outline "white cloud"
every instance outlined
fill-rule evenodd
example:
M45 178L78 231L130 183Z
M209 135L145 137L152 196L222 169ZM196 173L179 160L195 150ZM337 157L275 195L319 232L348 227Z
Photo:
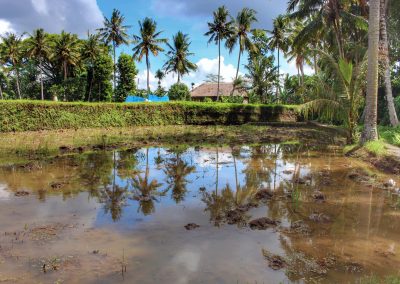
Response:
M0 20L0 35L5 34L7 32L14 32L14 31L11 26L11 23L5 20L1 19Z
M198 68L196 72L192 72L182 78L182 83L187 84L191 89L191 83L195 83L195 85L199 85L205 81L208 74L218 74L218 57L214 59L204 58L200 59L197 63ZM231 82L236 74L236 67L231 64L225 64L224 57L221 56L221 75L225 82ZM177 82L177 75L173 73L168 73L162 81L162 85L165 89L169 89L171 85ZM146 89L147 79L147 74L146 70L142 70L137 77L139 80L139 88ZM156 79L154 73L150 72L149 80L151 89L154 90L158 87L158 79ZM241 71L238 75L244 75Z
M287 64L283 63L284 65L285 66L281 66L281 74L297 75L298 74L297 69L295 62L296 61L290 61L292 62L287 62ZM305 64L303 68L305 76L306 75L310 75L314 74L314 71L312 67L306 64Z
M102 25L103 16L101 11L97 4L96 0L1 0L0 19L0 32L6 29L8 31L12 30L19 33L26 32L31 32L35 29L42 28L51 33L58 33L62 30L78 34L82 36L89 30L93 31Z

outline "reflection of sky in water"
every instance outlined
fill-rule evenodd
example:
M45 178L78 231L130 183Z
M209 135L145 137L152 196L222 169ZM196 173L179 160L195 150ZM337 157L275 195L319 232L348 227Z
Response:
M158 192L166 192L165 196L156 196L154 202L154 213L146 215L140 212L139 201L127 198L122 210L121 218L117 222L127 228L134 226L146 220L150 220L167 208L173 206L178 206L204 209L204 204L201 200L200 188L205 188L208 193L216 190L220 191L228 185L234 191L236 187L235 166L236 160L237 186L245 187L251 184L257 188L269 188L273 189L285 184L285 180L291 180L293 173L283 172L288 170L292 172L297 170L301 176L309 174L309 169L283 160L279 145L261 146L258 153L254 154L254 149L247 147L242 147L235 155L235 160L230 148L206 148L198 150L190 148L182 152L176 153L171 150L160 148L141 149L132 154L138 159L135 169L143 179L145 178L146 162L148 162L149 170L148 182L155 180L162 185L158 188ZM177 204L173 198L170 186L171 181L166 172L166 163L174 163L179 157L188 167L192 166L196 169L186 176L186 193L183 200ZM132 178L121 178L117 168L115 181L118 186L127 188L129 193L133 193ZM97 218L96 225L99 226L113 223L110 213L100 209ZM160 155L163 162L159 165L155 162ZM217 155L218 157L218 188L217 185ZM119 159L118 153L115 160ZM147 151L149 156L146 158Z

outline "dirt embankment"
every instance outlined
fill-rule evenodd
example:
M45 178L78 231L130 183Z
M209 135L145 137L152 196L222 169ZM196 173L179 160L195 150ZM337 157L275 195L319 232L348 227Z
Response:
M371 164L378 169L386 173L400 175L400 148L388 144L385 145L386 153L381 155L374 154L363 147L358 147L348 152L346 155L349 156L358 158L366 162Z

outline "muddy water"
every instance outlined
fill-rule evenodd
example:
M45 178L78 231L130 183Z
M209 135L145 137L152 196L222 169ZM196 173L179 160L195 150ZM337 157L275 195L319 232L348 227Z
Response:
M21 283L277 283L297 282L352 283L365 275L398 275L400 267L400 200L392 187L382 184L392 178L372 171L366 165L331 151L313 151L298 145L259 145L237 147L147 148L73 155L0 169L0 282ZM260 217L268 223L253 222Z

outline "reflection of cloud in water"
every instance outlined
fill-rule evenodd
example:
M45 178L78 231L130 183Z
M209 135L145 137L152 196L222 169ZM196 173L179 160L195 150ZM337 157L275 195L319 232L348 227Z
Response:
M201 258L201 250L198 248L191 247L189 248L185 248L177 253L172 259L173 267L179 267L179 271L177 275L179 275L176 283L181 283L183 284L190 283L191 275L192 274L198 271Z
M202 168L207 167L211 167L216 168L217 160L217 155L216 151L203 151L197 155L196 155L194 160L197 166ZM231 153L222 152L218 152L218 161L219 165L227 164L229 163L233 163L233 158Z
M11 194L10 193L7 189L6 185L2 184L0 184L0 200L7 200L9 199Z

